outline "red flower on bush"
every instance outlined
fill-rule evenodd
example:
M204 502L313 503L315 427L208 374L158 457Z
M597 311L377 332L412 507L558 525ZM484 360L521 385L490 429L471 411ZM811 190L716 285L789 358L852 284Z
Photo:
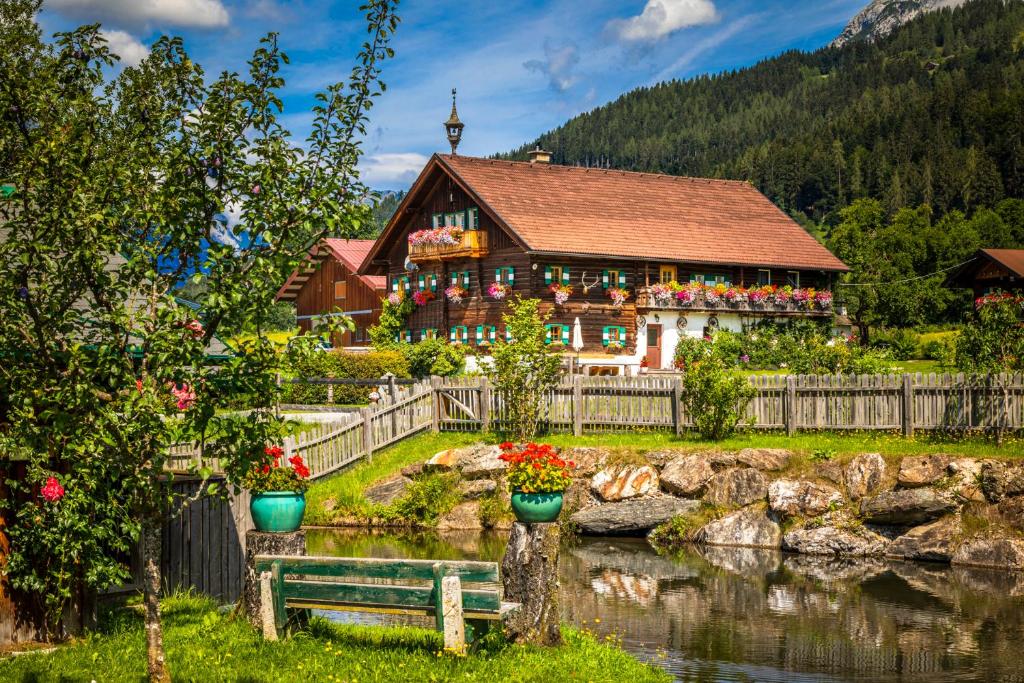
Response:
M65 491L64 489L56 478L51 476L47 479L45 484L41 490L41 494L44 499L49 502L56 502L64 496Z

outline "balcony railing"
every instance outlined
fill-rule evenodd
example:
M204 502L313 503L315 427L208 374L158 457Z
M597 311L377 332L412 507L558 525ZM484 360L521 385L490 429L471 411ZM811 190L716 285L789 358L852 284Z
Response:
M466 230L459 235L454 244L445 244L425 243L415 244L409 243L409 258L414 261L423 260L442 260L460 258L480 258L488 255L488 247L487 232L483 230Z
M831 293L825 292L817 293L822 295L820 299L798 300L802 297L798 289L796 301L791 295L786 301L772 296L750 298L750 294L734 292L729 298L723 294L710 294L705 291L690 291L687 296L679 298L676 292L658 295L649 288L640 288L637 293L636 305L638 309L682 310L749 313L754 314L776 314L783 313L809 315L830 315L833 311Z

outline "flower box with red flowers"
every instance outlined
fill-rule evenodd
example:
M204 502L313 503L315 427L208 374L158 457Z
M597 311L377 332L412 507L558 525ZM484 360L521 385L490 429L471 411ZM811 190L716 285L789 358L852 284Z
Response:
M512 508L518 521L525 523L549 523L556 520L561 510L563 494L572 482L571 470L576 466L572 461L563 460L552 446L545 444L528 443L520 447L508 441L500 445L501 453L500 458L507 463L506 472L509 487L512 493Z
M310 472L300 455L291 456L286 464L281 464L285 454L280 446L267 446L263 453L243 479L242 484L251 493L250 510L256 530L268 532L292 532L300 528L305 508L305 492L309 485L308 479Z

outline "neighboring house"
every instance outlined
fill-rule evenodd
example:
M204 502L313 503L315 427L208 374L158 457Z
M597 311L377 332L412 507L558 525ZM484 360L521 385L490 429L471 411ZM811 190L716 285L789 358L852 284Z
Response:
M679 335L700 336L720 327L737 330L758 319L801 316L832 317L830 289L835 275L849 269L749 183L552 165L546 152L535 150L529 163L434 154L363 262L361 273L386 276L389 293L430 290L436 298L416 308L403 335L413 341L440 334L455 342L484 347L505 333L502 318L508 297L498 300L488 292L495 282L512 294L540 298L550 315L549 343L571 346L574 320L580 318L583 338L582 365L603 371L635 373L645 358L650 369L670 368ZM796 301L776 301L771 286L796 288ZM449 300L443 292L454 283L468 292L460 304ZM551 284L572 287L568 300L557 306ZM625 302L617 306L610 297L616 288L629 293ZM802 301L812 288L827 291L816 301Z
M379 321L382 300L386 293L386 277L357 274L360 265L374 243L373 240L350 240L327 238L311 251L308 264L292 273L277 294L277 300L294 302L299 325L303 331L311 331L322 317L335 313L342 313L352 318L356 328L331 341L336 346L364 346L369 344L368 329Z
M975 298L994 291L1015 291L1024 289L1024 249L979 249L972 260L952 273L947 281L953 286L972 289Z

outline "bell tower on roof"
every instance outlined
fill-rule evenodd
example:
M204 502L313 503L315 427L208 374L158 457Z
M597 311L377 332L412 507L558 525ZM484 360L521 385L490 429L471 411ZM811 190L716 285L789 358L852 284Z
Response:
M451 153L455 156L457 147L461 139L464 123L459 119L456 106L456 89L452 88L452 106L451 113L448 119L444 124L448 140L451 146Z

